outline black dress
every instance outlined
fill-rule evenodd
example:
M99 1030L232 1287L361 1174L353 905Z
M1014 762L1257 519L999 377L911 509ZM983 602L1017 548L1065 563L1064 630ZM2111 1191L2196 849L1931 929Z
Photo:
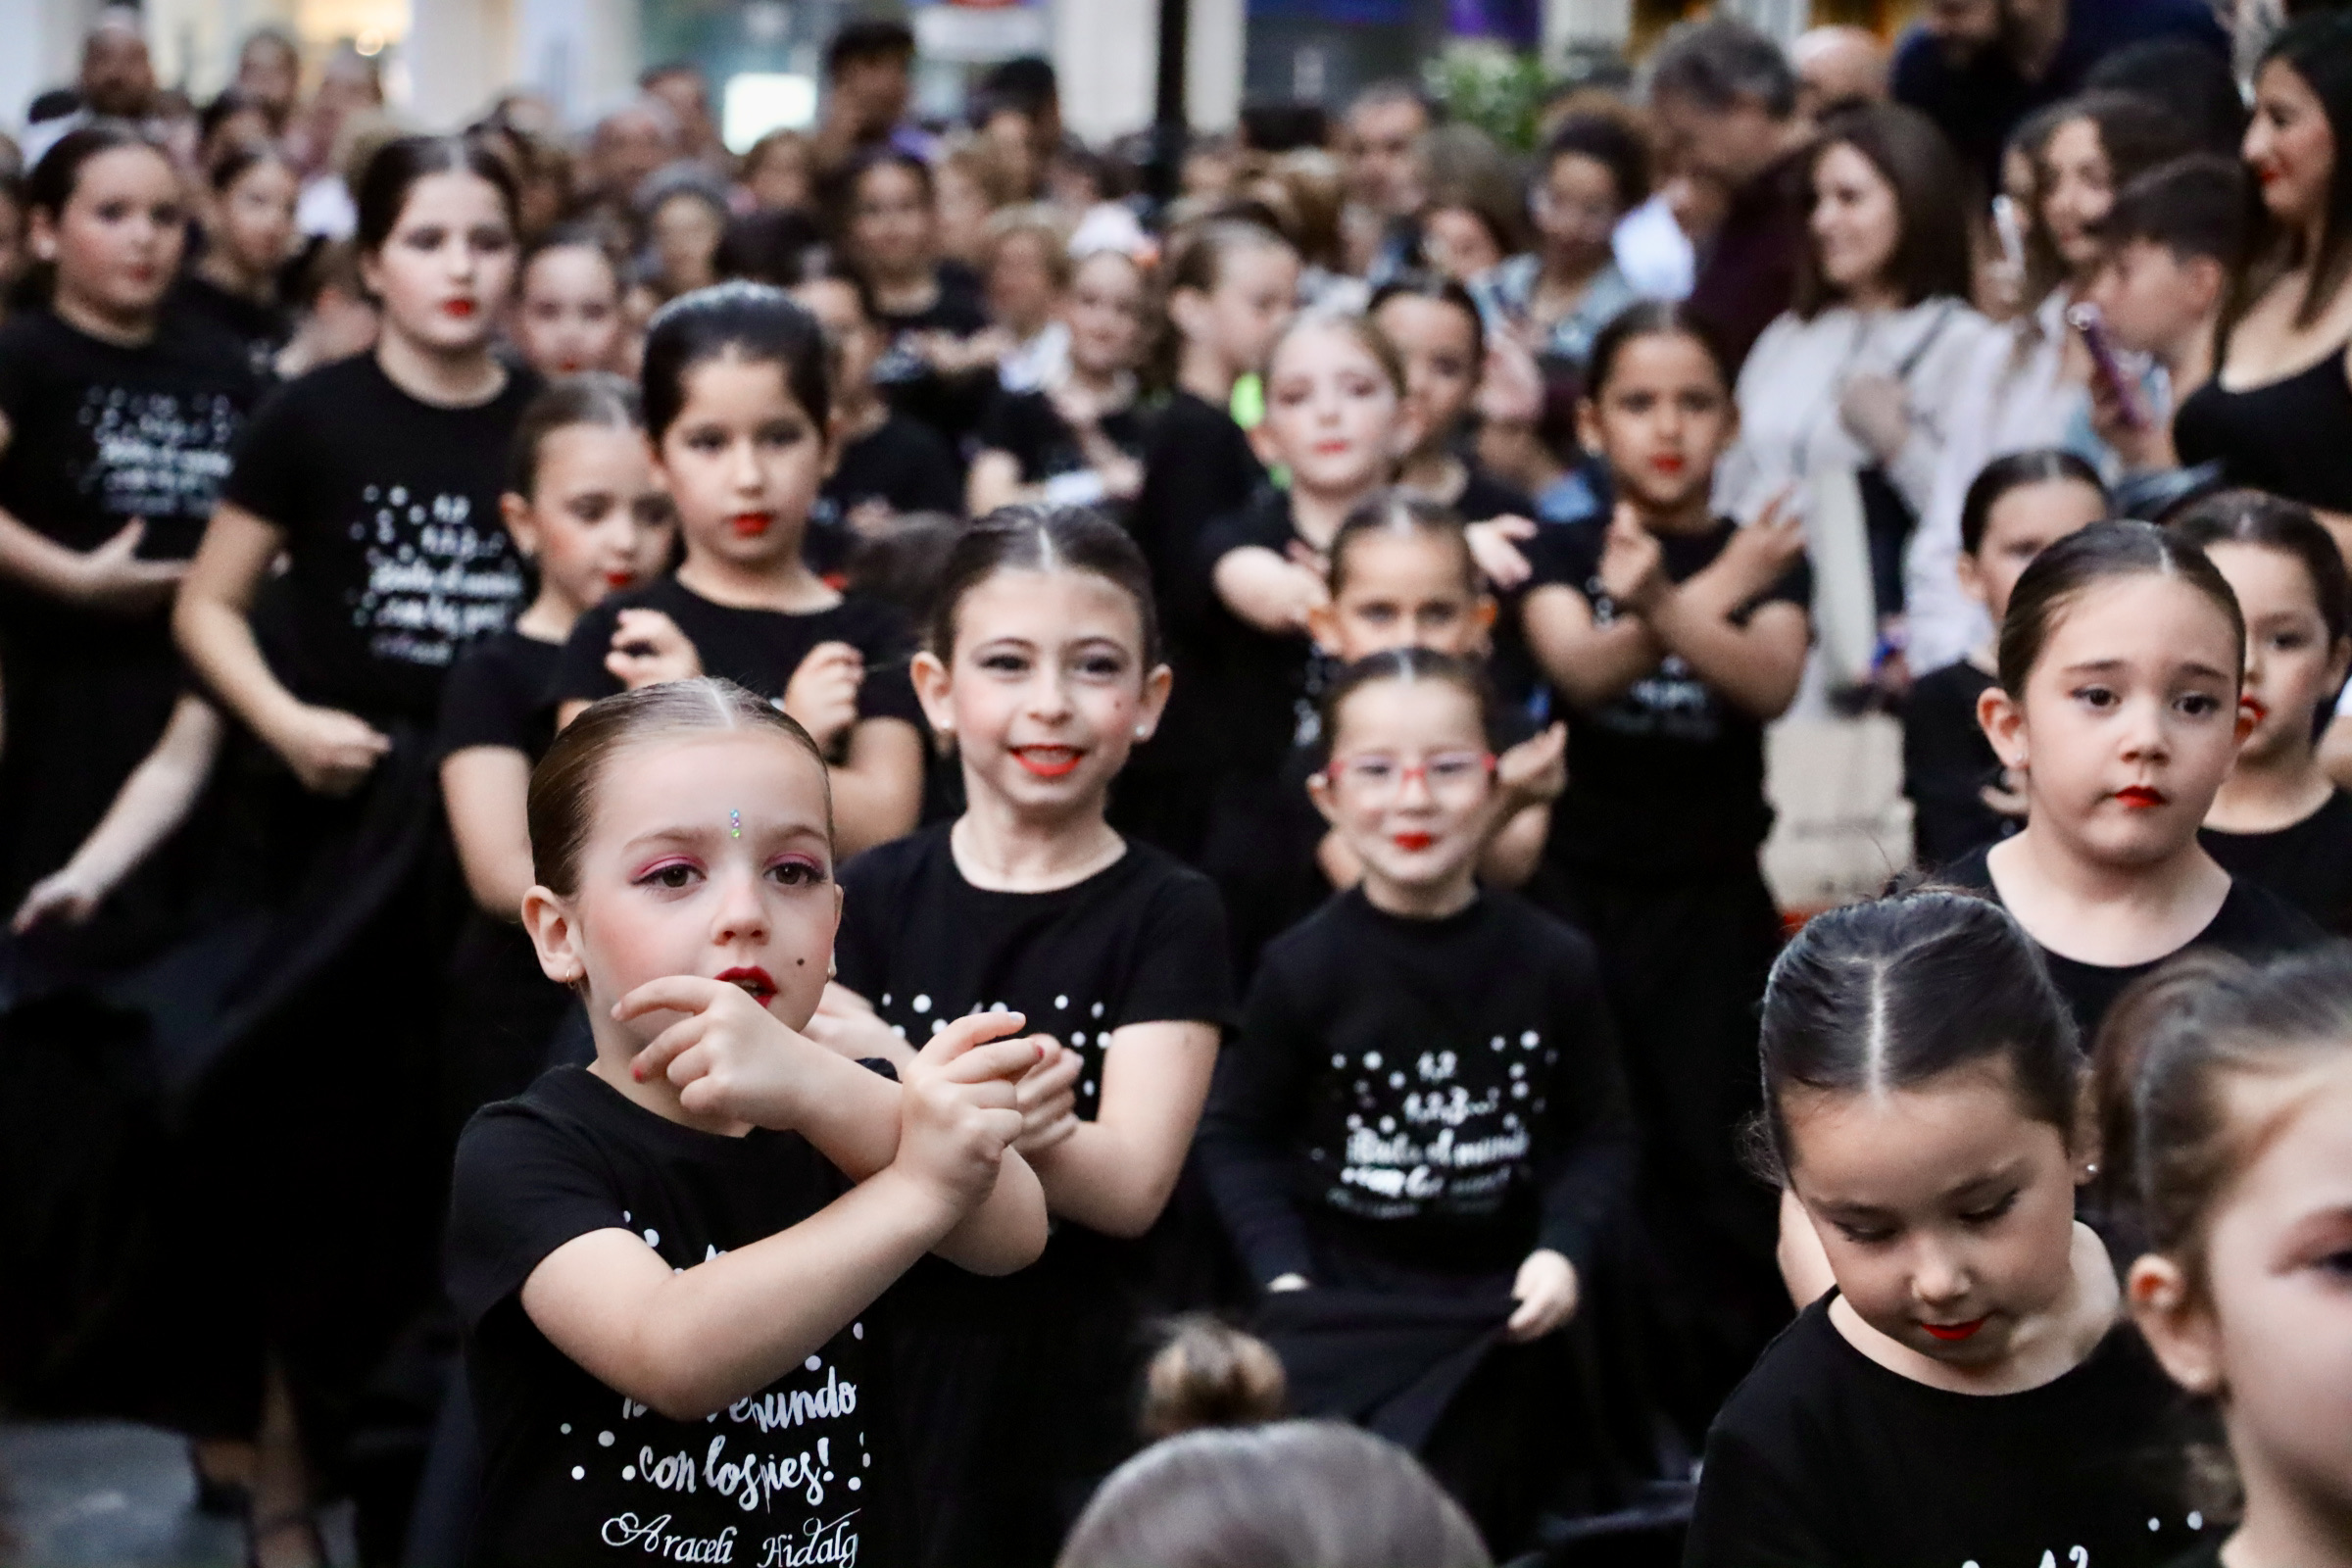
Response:
M2314 812L2286 827L2264 833L2243 834L2201 828L2198 841L2227 871L2284 899L2329 935L2352 935L2352 794L2337 788Z
M2184 401L2175 416L2174 438L2183 467L2219 461L2229 484L2259 489L2322 510L2352 514L2352 442L2342 438L2352 427L2352 379L2346 368L2347 346L2340 345L2316 365L2268 384L2239 391L2226 390L2217 374Z
M1041 1260L1010 1278L982 1278L929 1258L892 1292L905 1434L919 1482L924 1562L942 1567L1050 1563L1092 1488L1133 1448L1139 1331L1152 1300L1153 1236L1130 1243L1059 1218ZM843 866L844 911L836 949L839 981L861 996L913 1047L964 1013L1009 1008L1082 1056L1075 1113L1090 1122L1099 1113L1105 1055L1119 1028L1163 1020L1228 1026L1234 1009L1218 899L1206 880L1150 846L1133 842L1114 864L1069 887L1034 894L976 889L956 867L946 823L870 851Z

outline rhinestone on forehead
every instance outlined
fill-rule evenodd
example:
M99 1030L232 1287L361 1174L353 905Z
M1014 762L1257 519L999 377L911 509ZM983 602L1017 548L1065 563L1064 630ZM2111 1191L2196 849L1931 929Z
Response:
M730 837L736 839L741 839L741 814L739 809L730 809Z

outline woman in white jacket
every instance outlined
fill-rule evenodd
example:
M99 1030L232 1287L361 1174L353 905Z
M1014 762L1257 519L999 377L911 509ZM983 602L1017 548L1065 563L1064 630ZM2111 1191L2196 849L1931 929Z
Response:
M1967 303L1971 272L1965 175L1936 126L1911 109L1883 104L1838 116L1825 126L1812 156L1810 236L1792 308L1769 326L1745 363L1737 390L1742 435L1719 474L1717 497L1722 510L1748 519L1785 489L1807 515L1825 632L1842 623L1861 637L1824 638L1834 683L1867 680L1871 654L1901 611L1902 550L1912 522L1928 512L1964 371L1995 329ZM1849 484L1860 508L1834 509L1821 499L1828 488Z

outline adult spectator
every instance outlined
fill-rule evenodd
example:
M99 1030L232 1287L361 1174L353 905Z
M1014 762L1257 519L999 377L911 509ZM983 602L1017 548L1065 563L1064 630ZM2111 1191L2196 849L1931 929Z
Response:
M699 66L685 61L671 61L650 68L639 76L638 87L643 94L665 105L675 119L681 155L717 169L727 166L728 155L711 113L709 80Z
M612 216L627 215L637 190L647 178L682 156L682 140L675 117L663 101L643 96L609 113L597 122L589 140L585 173L586 197L592 205Z
M2345 163L2352 144L2352 11L2327 11L2300 19L2279 33L2265 52L2255 79L2255 111L2243 153L2260 186L2261 208L2249 257L2222 318L2219 372L2179 409L2173 434L2184 466L2220 459L2230 483L2263 489L2314 508L2352 554L2352 175Z
M975 93L972 124L983 140L996 145L1003 160L1014 172L1015 184L1024 200L1044 193L1048 166L1064 141L1056 73L1049 61L1033 56L1006 61L990 70L982 78Z
M1594 339L1610 318L1641 296L1617 262L1612 241L1624 216L1649 198L1647 148L1622 120L1601 114L1577 114L1556 123L1532 181L1527 204L1540 237L1536 252L1510 259L1474 287L1490 335L1512 334L1541 357L1547 379L1565 382L1571 395L1582 388L1583 371Z
M2230 43L2207 0L1927 0L1920 20L1898 44L1893 70L1892 96L1933 119L1989 189L1997 188L1998 160L2011 131L2030 112L2083 90L2092 68L2109 55L2139 40L2172 35L2184 36L2227 61Z
M820 171L833 172L863 150L884 144L926 160L934 153L933 139L906 120L912 90L911 69L915 48L912 32L902 22L863 19L842 26L828 44L825 59L826 93L821 121L814 141Z
M269 119L271 134L283 134L300 97L301 66L299 51L291 35L278 27L265 26L248 33L240 49L232 89L245 101L257 106Z
M25 169L36 168L43 154L65 135L96 119L143 120L156 111L157 81L139 12L117 6L102 13L85 36L74 91L75 107L69 113L42 119L27 126L22 143Z
M1411 220L1424 201L1420 144L1435 121L1427 100L1413 84L1393 79L1368 85L1350 104L1343 123L1342 153L1346 169L1348 203L1344 222L1351 272L1375 282L1409 264L1414 242Z
M1886 49L1875 33L1854 25L1825 25L1803 32L1790 47L1789 55L1798 78L1797 116L1817 125L1827 114L1885 101L1889 93L1889 62Z
M1796 117L1797 77L1779 45L1756 28L1731 19L1680 24L1670 31L1651 64L1648 92L1661 142L1662 162L1696 180L1711 182L1726 192L1726 207L1688 298L1692 312L1715 329L1736 369L1764 328L1790 304L1806 243L1806 126Z

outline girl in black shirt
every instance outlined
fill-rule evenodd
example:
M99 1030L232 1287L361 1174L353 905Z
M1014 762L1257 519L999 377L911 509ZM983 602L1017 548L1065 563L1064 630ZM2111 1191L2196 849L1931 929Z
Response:
M1564 1326L1588 1294L1595 1254L1631 1185L1633 1139L1595 951L1584 937L1506 893L1480 890L1475 870L1499 802L1487 736L1488 696L1475 665L1407 646L1350 665L1327 698L1325 764L1312 781L1315 802L1362 868L1362 881L1271 944L1252 982L1241 1039L1221 1066L1200 1147L1216 1202L1254 1284L1284 1319L1345 1294L1458 1303L1468 1335L1418 1362L1380 1369L1392 1391L1415 1384L1482 1333L1527 1347ZM1424 1446L1433 1467L1478 1518L1499 1556L1518 1551L1546 1487L1567 1469L1560 1446L1536 1439L1537 1422L1560 1418L1562 1367L1544 1354L1504 1352L1482 1374L1456 1369L1488 1396L1458 1395ZM1300 1387L1301 1413L1380 1420L1378 1404L1333 1403Z
M1914 806L1914 863L1931 874L1981 845L1996 841L2019 827L2025 805L2018 781L2003 771L1977 718L1979 698L1994 684L1995 651L1990 640L1959 661L1918 678L1903 710L1904 792ZM1995 628L2001 623L2018 575L2049 543L2109 514L2108 497L2093 468L2071 452L2038 448L1995 459L1973 480L1962 507L1958 577L1963 589L1984 606Z
M1144 277L1138 263L1123 252L1102 249L1075 264L1059 309L1068 336L1066 361L1059 373L1042 387L1015 392L1000 389L984 417L967 485L970 513L977 516L1012 501L1041 499L1057 504L1129 503L1142 485L1145 427L1136 406L1136 373L1143 347Z
M1011 1008L1049 1037L1046 1059L1020 1087L1026 1129L1015 1147L1036 1169L1059 1225L1043 1261L1010 1281L979 1281L938 1267L917 1270L901 1292L903 1425L922 1481L925 1561L936 1564L1049 1564L1084 1496L1131 1448L1137 1342L1146 1310L1148 1253L1133 1243L1154 1229L1174 1192L1232 1004L1222 921L1212 886L1160 852L1124 839L1103 820L1105 794L1133 745L1152 730L1168 691L1140 553L1117 526L1092 511L1017 507L974 522L950 555L917 682L933 725L956 744L968 807L960 817L865 854L846 866L838 981L817 1020L845 1052L899 1057L965 1013Z
M176 176L165 151L126 129L106 124L71 133L44 157L27 187L35 248L54 272L47 305L11 318L0 331L0 668L6 671L7 739L0 756L0 906L15 910L35 885L65 868L135 768L161 745L187 684L170 636L170 599L219 493L229 452L259 390L239 347L225 336L164 306L186 231ZM113 946L108 931L143 946L169 934L172 911L184 898L120 901L72 947L92 954ZM54 931L43 941L59 963L75 963Z
M205 172L205 199L201 209L205 248L179 281L174 303L207 319L244 344L256 378L273 381L277 356L292 336L293 318L279 293L279 275L294 252L298 177L286 159L267 142L234 145L215 158Z
M1485 324L1475 302L1463 285L1433 273L1406 273L1384 283L1373 295L1368 314L1396 345L1405 368L1409 400L1417 406L1419 440L1399 466L1396 483L1452 509L1465 522L1477 523L1503 516L1533 519L1534 501L1498 481L1459 455L1485 362Z
M592 1067L559 1067L470 1123L459 1147L448 1231L449 1290L466 1323L467 1370L485 1441L477 1562L607 1564L621 1550L682 1562L911 1564L903 1527L913 1494L888 1431L887 1322L869 1309L894 1280L930 1250L982 1273L1006 1273L1036 1258L1047 1230L1037 1180L1008 1149L1024 1129L1014 1085L1041 1057L1015 1017L960 1018L903 1067L905 1089L808 1040L839 918L825 764L807 732L758 697L720 681L695 680L636 691L597 705L550 748L530 805L535 872L522 913L549 978L580 989L596 1042Z
M1567 710L1569 785L1553 811L1550 867L1569 908L1601 949L1644 1141L1644 1217L1664 1291L1662 1325L1685 1382L1664 1394L1692 1436L1787 1314L1774 1260L1772 1204L1738 1160L1739 1127L1754 1107L1753 1010L1781 932L1757 858L1773 816L1764 795L1763 728L1792 701L1807 653L1809 588L1796 524L1770 516L1743 528L1709 513L1710 475L1736 430L1731 376L1712 339L1671 305L1641 304L1618 316L1595 341L1581 417L1586 441L1609 466L1616 515L1549 528L1535 540L1537 572L1524 609L1530 644Z
M615 376L589 374L559 383L534 399L517 428L512 487L500 501L507 527L538 577L539 592L512 628L473 644L452 668L433 749L452 837L473 904L453 956L445 1005L444 1102L460 1124L477 1106L520 1091L546 1062L551 1035L571 998L546 980L517 925L522 898L534 880L524 811L529 775L556 731L551 690L564 641L580 615L609 595L653 579L667 564L675 539L667 504L651 477L635 388Z
M1818 915L1780 957L1765 999L1761 1042L1767 1146L1826 1256L1837 1289L1804 1309L1733 1395L1710 1431L1685 1561L1689 1568L1926 1568L1956 1563L2154 1565L2193 1544L2200 1521L2168 1482L2181 1440L2175 1395L2130 1325L2104 1247L2075 1216L2077 1193L2099 1169L2075 1029L2028 933L1990 902L1932 890Z
M2317 738L2352 664L2352 592L2340 553L2328 531L2302 506L2251 491L2230 491L2198 503L2169 524L2171 531L2202 547L2233 591L2246 623L2247 655L2241 704L2255 718L2198 834L2203 847L2225 869L2277 893L2328 932L2352 935L2352 795L2335 786L2319 763Z
M2225 869L2199 843L2198 834L2253 718L2239 709L2247 630L2230 586L2197 545L2145 523L2099 523L2051 544L2019 577L2000 635L1999 684L1981 699L1981 721L2003 764L2023 779L2029 808L2025 829L1945 868L1944 880L1989 893L2034 937L2084 1038L2092 1038L2113 1000L2131 981L2186 948L2209 945L2247 955L2314 944L2321 933L2281 898Z
M986 307L967 274L943 268L938 258L935 193L930 166L910 153L886 145L858 154L837 177L841 197L836 224L842 254L870 287L887 344L874 375L895 410L929 426L959 451L986 404L1004 335L992 331Z
M723 676L776 703L815 737L833 766L842 840L852 853L898 837L914 826L919 808L925 739L905 665L910 640L900 613L877 601L835 591L808 566L802 545L828 458L829 392L824 342L816 318L774 287L738 281L681 296L654 319L644 356L643 392L657 473L675 509L685 558L674 574L609 599L581 616L566 645L553 687L563 723L594 700L626 689L706 673Z

